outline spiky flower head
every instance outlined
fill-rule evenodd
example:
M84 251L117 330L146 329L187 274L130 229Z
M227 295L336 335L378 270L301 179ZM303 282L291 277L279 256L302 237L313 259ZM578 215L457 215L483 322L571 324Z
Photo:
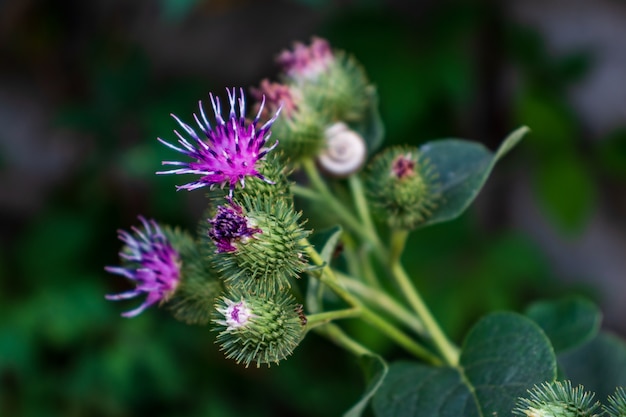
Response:
M334 60L334 56L329 43L325 40L317 37L313 37L310 45L308 46L300 42L295 42L292 50L283 50L277 58L278 63L287 76L294 78L298 78L311 79L315 78L327 70Z
M219 207L215 218L210 221L209 235L217 249L214 258L215 267L228 284L249 291L262 294L271 294L290 286L290 279L298 277L307 265L303 240L310 233L303 229L299 223L300 213L294 211L293 206L282 200L273 200L262 198L251 199L246 196L239 207L234 207L234 203ZM215 221L221 213L225 213L224 217L225 221Z
M138 307L121 315L125 317L135 317L153 304L166 302L175 292L181 277L181 263L178 251L175 250L158 225L154 220L147 220L140 216L143 228L132 227L133 234L123 230L118 231L119 238L125 245L123 249L119 254L123 265L118 267L108 266L104 268L108 272L126 277L135 284L135 289L123 293L104 296L109 300L122 300L136 297L143 294L147 294L145 301Z
M599 407L599 402L593 402L594 393L584 391L584 387L580 385L574 389L569 381L562 382L556 381L554 382L546 382L528 391L529 398L519 398L513 412L514 415L529 417L596 417L599 415L594 413Z
M611 417L626 417L626 393L623 387L617 387L614 394L608 397L609 406L602 406L606 414Z
M272 134L281 144L282 155L288 157L290 162L296 163L303 158L316 156L324 144L324 130L327 123L324 116L312 103L305 101L303 95L296 85L271 82L266 79L261 82L260 87L252 89L252 95L260 104L265 97L265 108L270 112L282 106L283 112L281 118L277 119L272 128Z
M309 46L296 42L291 51L283 51L277 58L278 64L283 68L283 77L286 83L297 87L303 102L316 111L318 117L324 117L329 124L338 121L349 123L360 123L370 116L371 107L375 101L375 88L369 83L365 72L355 59L347 55L342 51L333 51L326 40L314 37Z
M190 158L192 161L163 161L163 165L171 165L181 167L172 170L156 172L158 174L189 174L200 175L200 179L181 186L176 186L178 190L182 189L191 190L206 186L212 187L229 185L231 197L237 182L244 188L246 177L257 177L271 184L271 179L265 178L258 170L258 162L277 146L277 141L270 147L265 146L270 136L270 128L280 113L280 107L271 118L258 128L263 107L263 100L255 117L251 123L245 119L245 99L242 88L238 99L235 88L227 90L230 107L230 112L226 121L222 116L219 98L209 94L215 117L215 126L211 126L206 116L201 102L199 102L200 117L194 113L194 118L200 130L202 137L189 125L183 122L175 115L171 115L191 138L191 142L186 139L176 129L174 132L178 138L179 147L159 138L160 142L172 149Z
M437 205L440 195L436 172L430 163L420 152L417 148L409 147L396 147L384 150L374 158L367 170L365 177L367 194L375 212L381 219L385 219L392 228L401 229L412 229L425 221L432 215L432 211Z
M217 247L216 252L220 253L225 252L233 252L237 251L236 243L244 243L256 233L262 233L262 230L253 226L252 221L243 215L242 208L234 203L227 206L218 206L216 216L208 220L210 225L208 235Z
M305 319L302 310L302 306L297 304L291 295L282 292L271 297L250 294L237 290L233 290L219 299L216 306L216 317L213 321L216 326L215 330L219 331L217 340L228 359L233 359L238 363L243 363L247 368L253 361L258 365L276 363L290 355L300 342L304 334Z

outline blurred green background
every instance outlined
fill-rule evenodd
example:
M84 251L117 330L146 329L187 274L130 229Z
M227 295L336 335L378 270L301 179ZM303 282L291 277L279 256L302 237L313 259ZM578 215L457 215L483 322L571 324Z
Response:
M6 0L0 3L0 372L0 416L165 416L334 416L348 409L364 388L361 373L352 357L312 334L287 362L269 369L245 369L223 359L208 329L180 324L156 307L129 321L118 316L135 304L107 303L102 295L127 289L125 281L102 271L104 266L118 264L116 229L136 224L138 214L193 229L204 208L203 193L173 192L178 179L153 175L172 153L154 139L158 136L171 139L174 124L168 113L190 115L210 90L222 95L227 86L255 87L263 77L275 78L274 56L297 40L307 42L313 34L328 38L332 45L356 55L379 90L382 117L387 131L385 144L420 143L445 136L478 140L493 150L508 132L525 123L533 133L496 167L495 173L473 208L458 220L423 230L411 237L406 262L433 311L456 341L481 314L496 309L521 310L531 300L574 292L586 294L601 304L609 328L624 333L626 244L624 216L626 205L626 49L620 41L626 34L626 5L617 1L486 1L286 1L224 0L94 1ZM391 359L404 356L367 327L348 322L349 331Z

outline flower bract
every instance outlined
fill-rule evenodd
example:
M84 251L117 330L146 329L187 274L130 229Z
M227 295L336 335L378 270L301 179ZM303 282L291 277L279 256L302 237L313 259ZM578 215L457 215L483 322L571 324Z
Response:
M125 317L135 317L153 304L167 301L174 293L179 283L181 274L181 263L179 254L172 246L158 225L154 220L147 220L140 216L139 218L143 225L143 230L136 227L132 227L133 234L123 230L118 231L119 238L125 245L119 255L122 261L122 266L108 266L104 268L108 272L126 277L135 284L135 289L118 294L106 295L107 300L122 300L136 297L147 293L145 301L138 307L121 315Z

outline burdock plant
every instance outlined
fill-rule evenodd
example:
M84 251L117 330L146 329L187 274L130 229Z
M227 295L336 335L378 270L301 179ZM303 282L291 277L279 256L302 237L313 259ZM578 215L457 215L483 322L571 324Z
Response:
M124 245L120 255L122 265L105 269L129 280L133 288L105 298L119 300L146 295L142 305L121 315L132 318L152 305L164 306L184 323L210 326L225 356L247 367L282 363L312 331L367 362L367 390L346 415L357 416L370 404L376 416L507 416L514 412L526 416L593 416L598 407L591 394L557 381L557 356L563 351L588 346L598 331L599 311L581 299L540 304L528 310L526 315L509 312L492 313L479 320L461 341L451 341L430 310L401 262L408 236L428 226L456 218L473 202L497 163L529 131L525 126L512 132L494 152L475 142L459 139L431 140L418 147L406 145L379 150L384 132L379 114L376 90L355 58L332 48L327 40L315 37L310 44L298 43L278 56L280 70L276 81L265 80L252 90L250 106L242 89L227 89L228 108L223 108L219 96L209 93L212 114L209 118L201 101L191 125L172 115L179 126L175 140L157 139L181 157L161 163L174 168L156 173L186 176L187 182L176 189L206 191L207 205L194 234L141 218L142 226L118 233ZM362 320L402 349L407 357L390 364L339 323L340 319ZM624 390L618 389L604 410L611 416L624 416ZM338 225L324 230L311 230L310 209L323 214L324 223ZM621 348L603 339L594 342L604 357ZM563 367L558 377L565 377L569 368ZM564 311L575 313L570 322Z

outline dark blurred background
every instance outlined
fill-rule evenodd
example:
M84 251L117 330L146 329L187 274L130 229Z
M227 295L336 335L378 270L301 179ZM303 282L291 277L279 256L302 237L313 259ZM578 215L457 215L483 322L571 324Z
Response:
M158 136L172 139L170 111L187 119L210 90L222 95L227 86L251 87L278 72L273 58L296 40L308 42L312 34L328 38L332 45L356 55L379 90L381 111L387 133L385 145L454 137L477 140L494 150L509 131L524 123L533 133L496 167L494 175L470 211L454 222L425 229L411 238L407 266L442 324L457 342L478 316L495 309L522 310L532 299L583 293L600 303L608 330L625 333L626 259L626 45L626 5L621 1L595 0L422 1L226 0L85 1L3 0L0 8L0 416L333 416L345 411L363 391L361 372L352 357L312 334L288 361L268 369L244 369L222 358L209 329L178 324L166 311L154 308L129 321L118 316L135 304L105 302L103 295L128 288L121 278L105 274L102 266L117 264L118 241L114 230L136 224L138 213L193 229L204 207L203 193L174 193L175 178L153 175L172 153L154 139ZM391 359L405 356L366 326L348 322L349 331Z

